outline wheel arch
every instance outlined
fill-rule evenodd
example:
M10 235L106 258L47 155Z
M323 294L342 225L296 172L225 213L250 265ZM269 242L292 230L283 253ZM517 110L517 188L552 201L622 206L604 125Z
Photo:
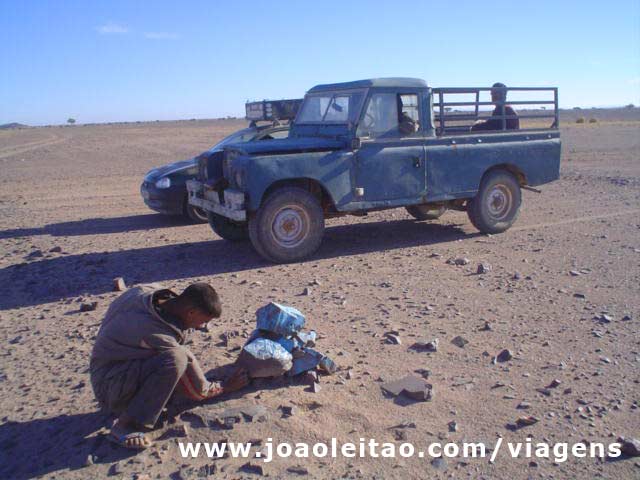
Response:
M324 185L316 179L305 177L298 177L296 178L291 178L278 180L272 183L268 186L257 200L256 204L256 210L261 206L269 195L280 188L289 187L296 187L301 188L310 192L316 196L320 202L322 208L325 213L330 213L336 211L334 200Z
M526 175L522 169L517 166L513 164L507 163L502 163L491 167L484 172L482 178L484 178L490 173L497 170L504 170L514 175L520 186L527 185L527 180Z

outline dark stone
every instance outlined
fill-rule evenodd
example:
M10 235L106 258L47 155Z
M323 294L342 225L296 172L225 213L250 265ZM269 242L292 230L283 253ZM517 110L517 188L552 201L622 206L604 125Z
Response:
M434 338L434 340L426 342L416 342L409 348L419 352L428 352L430 353L437 352L438 344L438 340Z
M287 472L297 475L308 475L309 473L308 469L306 467L302 466L293 466L287 468Z
M498 362L505 362L510 360L514 357L511 351L507 349L504 349L498 354L496 358Z
M240 468L240 471L251 474L255 474L263 476L267 474L266 473L264 465L260 463L255 463L249 462L245 464Z
M401 379L385 383L381 386L382 390L389 394L394 396L403 395L411 399L419 401L427 401L431 399L432 395L432 385L424 381L423 379L413 375L408 375Z
M457 336L450 342L454 345L459 347L460 348L464 348L469 342L467 339L461 336Z
M443 471L447 469L447 464L446 460L442 457L437 457L439 458L436 458L431 461L431 465L435 468L439 470L443 470Z
M296 410L295 406L291 406L283 405L279 407L279 408L282 413L282 416L285 418L295 415L296 411Z
M626 455L631 457L635 457L640 456L640 440L633 438L628 439L620 436L617 440L621 445L621 452Z
M95 311L97 309L98 303L99 302L92 302L90 303L82 303L80 307L80 311L83 312Z
M480 263L477 268L477 274L485 274L490 272L491 270L492 272L492 266L488 263Z
M528 416L524 417L519 417L516 421L516 427L518 428L522 428L528 426L534 425L535 424L539 421L536 417L532 416Z

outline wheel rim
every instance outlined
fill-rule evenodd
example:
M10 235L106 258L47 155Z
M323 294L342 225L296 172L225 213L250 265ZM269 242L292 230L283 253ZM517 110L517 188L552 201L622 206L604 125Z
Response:
M207 217L208 218L205 211L198 207L193 207L192 211L197 218L202 221L207 221Z
M503 220L508 216L511 210L513 202L512 194L508 187L500 184L501 185L495 185L489 192L486 198L487 211L492 218L498 221Z
M298 246L307 238L310 228L310 221L309 216L306 211L298 206L290 205L282 208L277 212L272 223L272 228L273 238L278 245L285 248L293 248Z

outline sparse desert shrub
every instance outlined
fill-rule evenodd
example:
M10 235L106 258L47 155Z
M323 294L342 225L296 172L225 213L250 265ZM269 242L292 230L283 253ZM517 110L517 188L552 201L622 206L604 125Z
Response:
M625 106L627 107L624 108L631 109L635 108L635 105L632 103Z
M76 123L76 120L73 118L68 118L67 123L70 125L72 125Z
M595 118L590 118L589 121L589 123L597 123L597 119Z
M585 123L585 119L584 117L580 117L576 119L576 123L581 124L581 123Z

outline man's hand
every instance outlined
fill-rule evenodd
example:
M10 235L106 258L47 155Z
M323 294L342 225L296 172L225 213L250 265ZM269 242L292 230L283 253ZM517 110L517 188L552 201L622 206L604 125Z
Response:
M244 387L249 384L249 379L246 369L238 368L223 385L222 389L226 392L231 392L236 391Z

